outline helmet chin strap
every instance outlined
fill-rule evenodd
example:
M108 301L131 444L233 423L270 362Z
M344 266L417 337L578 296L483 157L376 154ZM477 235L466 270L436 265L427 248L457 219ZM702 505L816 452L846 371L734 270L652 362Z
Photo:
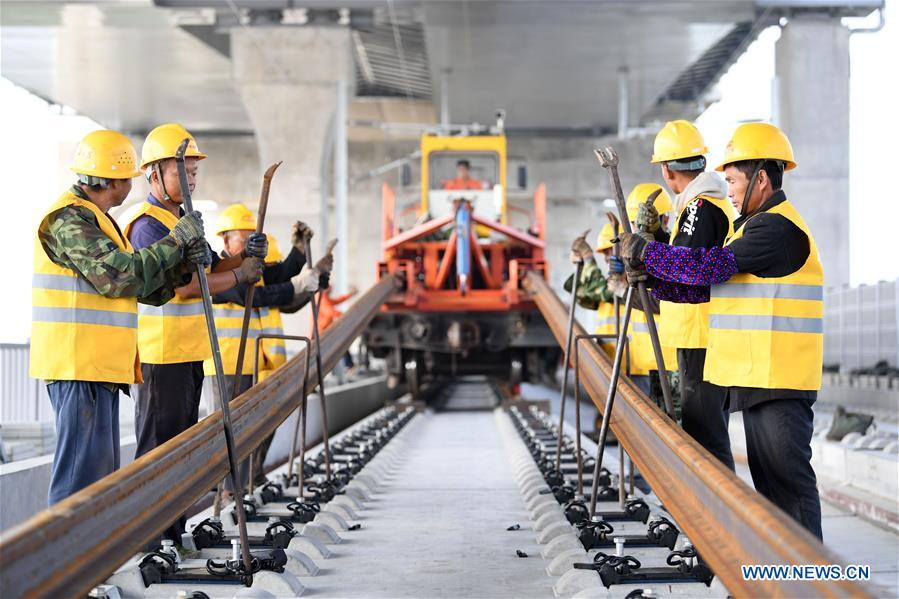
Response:
M158 161L152 166L157 175L158 180L162 189L163 195L163 199L166 201L173 201L171 197L168 193L165 186L161 165L162 161Z
M765 161L759 161L753 172L746 190L744 194L744 197L740 212L741 216L747 216L749 213L749 203L752 192L759 175L759 174L763 167Z

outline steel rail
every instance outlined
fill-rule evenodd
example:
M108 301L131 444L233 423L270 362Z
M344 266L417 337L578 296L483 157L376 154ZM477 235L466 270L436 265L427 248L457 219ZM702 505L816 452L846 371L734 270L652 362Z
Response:
M0 597L40 597L85 596L93 587L102 582L124 562L151 542L173 521L212 489L228 471L228 462L222 433L221 411L216 411L196 425L119 470L15 527L4 531L0 540ZM304 349L261 383L236 398L230 405L236 450L241 459L249 455L262 440L276 429L300 404L305 355ZM320 337L323 371L330 371L392 293L401 285L396 277L385 277L371 288ZM317 379L311 372L307 384L310 389Z
M655 493L727 589L736 597L780 596L785 597L871 597L870 590L860 583L849 581L748 581L743 579L741 565L791 564L845 565L842 560L775 506L732 473L673 422L626 377L622 377L610 421L611 428ZM581 348L577 366L581 380L599 410L603 409L612 369L611 361L596 344L586 344ZM560 345L564 343L567 335L567 312L564 304L540 276L528 272L523 285L532 296ZM586 331L576 322L575 335L584 335Z

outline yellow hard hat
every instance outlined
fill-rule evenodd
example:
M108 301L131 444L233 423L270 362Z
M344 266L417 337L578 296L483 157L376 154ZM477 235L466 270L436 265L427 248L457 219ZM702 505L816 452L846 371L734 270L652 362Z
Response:
M724 159L716 169L718 171L723 171L725 166L732 163L747 160L776 160L784 163L784 170L790 170L796 167L791 144L785 134L777 127L768 123L756 122L742 124L735 130L726 148Z
M147 136L142 146L141 161L141 170L145 169L149 164L161 160L175 157L176 151L185 138L191 139L185 153L185 157L192 157L202 160L207 156L200 152L194 138L182 125L175 123L167 123L154 128Z
M658 190L662 190L655 200L653 205L660 214L665 214L673 209L673 205L669 196L660 185L653 183L640 183L633 188L627 197L626 206L627 213L629 221L635 221L640 203L644 203L651 194Z
M266 235L268 242L268 252L263 262L267 264L272 264L283 260L283 256L278 243L273 235L266 233Z
M137 155L134 147L128 138L121 133L110 130L99 130L90 133L82 139L76 150L70 170L78 174L109 179L127 179L137 177L140 173L137 167Z
M708 149L702 135L692 122L685 120L668 121L655 137L651 163L666 162L704 155L708 153Z
M256 216L243 204L238 203L230 205L224 209L218 218L216 226L216 235L222 235L225 231L242 230L255 231L257 225Z
M606 223L602 228L599 233L596 244L596 251L603 251L613 247L612 239L614 235L612 226L610 223Z

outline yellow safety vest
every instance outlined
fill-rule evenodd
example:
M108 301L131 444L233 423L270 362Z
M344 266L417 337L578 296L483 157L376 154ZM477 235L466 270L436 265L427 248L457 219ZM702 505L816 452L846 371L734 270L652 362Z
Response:
M235 303L217 303L213 305L213 310L221 354L224 375L234 375L236 370L237 358L240 345L240 336L244 313L244 307ZM242 375L253 375L256 338L262 329L261 318L269 316L269 308L252 308L250 318L244 358L241 371ZM205 375L212 376L216 374L212 358L203 361Z
M657 367L646 322L645 313L634 308L631 312L631 320L628 333L629 373L633 375L646 375L652 370L657 370ZM596 334L615 334L615 322L614 305L610 302L600 302L597 312L598 320L596 330ZM676 352L674 348L662 346L666 370L677 370ZM614 342L603 343L603 348L610 357L614 356ZM624 302L619 305L620 318L623 323L623 314ZM656 314L656 322L659 327L659 316Z
M615 335L615 326L616 320L614 312L614 304L611 302L600 302L597 311L597 325L594 334L611 335ZM610 358L613 358L614 352L615 342L611 340L607 341L601 341L601 347Z
M268 376L276 369L286 362L286 345L284 339L264 339L260 342L262 346L262 352L259 376L259 381L263 380ZM260 317L261 324L263 333L270 334L284 334L283 325L281 314L278 308L268 308L268 315Z
M660 301L660 315L658 319L659 336L663 347L680 348L707 348L708 342L709 303L694 304ZM723 211L728 220L728 238L733 235L733 207L727 199L704 196L698 196L703 201L708 201ZM688 202L678 215L671 233L669 243L673 244L674 240L678 233L682 216L692 202Z
M138 345L142 361L151 364L164 364L194 362L211 359L211 350L206 327L202 298L182 299L176 296L163 306L140 305L138 311ZM178 217L166 210L145 201L124 228L127 237L135 221L143 215L150 216L171 230L178 221Z
M745 273L737 274L725 283L711 286L709 344L704 373L705 379L717 385L772 389L817 390L821 387L823 355L823 270L816 244L805 222L789 201L784 201L767 212L786 217L807 235L809 242L809 258L798 271L784 277L764 278ZM745 224L724 245L729 245L742 236Z
M32 319L29 375L36 379L86 381L128 384L141 382L137 344L138 324L138 305L136 297L109 298L102 295L85 279L73 270L58 265L49 259L36 232L33 267L32 292ZM94 204L67 191L45 212L42 222L56 211L70 205L86 207L94 214L101 229L122 251L133 253L132 247L110 218Z
M629 326L631 333L631 358L630 371L632 375L646 375L651 371L658 370L647 325L646 317L643 311L633 308L631 316L631 321ZM676 348L662 345L663 358L666 370L677 371ZM662 326L664 319L661 315L654 315L657 328Z

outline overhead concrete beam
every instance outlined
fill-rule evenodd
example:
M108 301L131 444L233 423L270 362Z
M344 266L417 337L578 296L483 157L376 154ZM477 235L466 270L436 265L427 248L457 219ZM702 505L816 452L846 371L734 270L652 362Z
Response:
M352 85L353 77L349 28L343 27L275 27L234 28L231 33L232 75L254 129L259 151L260 170L277 161L285 162L272 183L266 226L284 245L289 241L292 223L299 219L312 225L317 231L314 258L320 254L329 234L320 228L322 214L320 202L322 148L329 122L334 111L338 80Z

